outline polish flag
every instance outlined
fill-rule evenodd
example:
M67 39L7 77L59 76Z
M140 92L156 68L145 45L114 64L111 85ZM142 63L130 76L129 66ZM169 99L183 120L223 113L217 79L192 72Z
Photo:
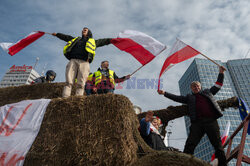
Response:
M227 125L223 134L221 137L222 145L224 145L228 137L230 129L230 122L228 121ZM212 162L215 158L215 154L213 154L211 160Z
M38 39L45 34L45 32L37 31L35 32L33 32L29 34L29 35L15 43L9 43L3 42L5 43L0 43L0 45L3 49L5 51L12 56L14 55L27 46L32 43L36 40Z
M190 46L181 41L182 40L177 39L174 45L171 50L171 51L169 55L171 56L168 56L163 65L159 76L158 89L159 91L160 87L160 77L170 68L175 64L176 64L191 58L201 53Z
M117 38L112 39L111 42L114 45L119 49L126 52L130 54L140 62L143 66L150 62L152 60L163 51L166 49L166 46L155 39L141 32L136 31L132 30L125 30L121 32L120 32Z

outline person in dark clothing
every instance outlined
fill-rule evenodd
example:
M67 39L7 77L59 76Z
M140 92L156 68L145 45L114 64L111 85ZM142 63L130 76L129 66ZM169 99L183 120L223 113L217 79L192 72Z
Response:
M224 76L224 71L226 70L223 66L219 66L219 73L216 84L209 89L201 90L201 84L197 81L192 82L190 88L191 86L192 93L185 96L179 96L160 90L157 92L161 95L163 95L168 98L177 102L183 103L188 105L188 109L189 115L191 121L190 132L186 141L184 149L184 153L193 154L196 147L205 133L208 137L215 150L215 155L218 159L221 166L227 165L226 162L226 158L225 153L223 149L221 141L219 128L218 124L217 119L223 116L220 108L218 104L213 96L218 92L223 84Z
M124 76L120 78L116 75L114 71L109 69L109 62L107 61L103 61L101 64L101 68L98 68L98 69L94 74L93 76L95 85L94 84L93 92L95 93L97 92L98 94L113 93L115 89L115 83L119 83L124 81L130 78L130 75Z
M154 116L152 111L148 111L145 117L146 118L141 119L140 121L140 125L139 129L140 133L141 136L144 140L152 149L159 150L168 150L170 149L166 147L163 141L164 139L164 137L160 134L159 130L160 124L161 126L161 121L158 117Z
M91 37L93 37L92 33L88 28L84 27L82 31L82 37L74 37L60 33L52 33L52 35L57 37L62 40L68 42L63 51L65 56L68 60L70 60L66 68L66 83L67 83L63 91L63 97L67 97L71 95L71 92L72 86L75 80L75 78L77 78L77 82L76 95L83 95L84 93L84 89L85 83L89 74L90 68L89 64L93 61L95 54L95 48L110 44L110 42L111 38L108 38L95 40Z
M50 83L54 81L56 77L56 73L52 70L48 70L45 75L45 76L40 77L34 80L35 81L31 84L44 83Z

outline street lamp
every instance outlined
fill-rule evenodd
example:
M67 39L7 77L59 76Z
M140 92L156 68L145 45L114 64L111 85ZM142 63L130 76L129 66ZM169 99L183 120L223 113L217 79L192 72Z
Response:
M169 146L169 138L172 133L171 129L172 127L173 121L171 121L173 120L169 121L169 125L167 127L166 132L167 142L167 146Z
M169 128L169 131L167 131L167 139L168 147L170 145L169 140L170 136L172 133L172 132Z

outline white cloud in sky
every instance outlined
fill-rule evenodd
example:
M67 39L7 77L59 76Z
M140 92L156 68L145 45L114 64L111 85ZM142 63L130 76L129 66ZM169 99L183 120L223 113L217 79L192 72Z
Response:
M92 30L95 39L110 37L115 38L121 30L131 29L143 32L155 38L168 46L168 50L165 51L135 74L136 79L157 79L162 65L166 57L169 50L177 37L209 57L213 59L225 61L232 59L243 58L250 47L250 23L247 18L250 18L250 1L246 0L212 0L208 1L190 0L189 1L183 0L176 1L168 0L160 0L156 1L150 0L139 1L131 0L112 0L106 1L94 0L90 1L70 0L60 0L52 1L48 0L38 1L27 0L7 1L0 1L0 20L1 24L0 31L0 42L15 42L28 34L32 31L38 30L50 32L59 32L75 36L79 36L83 27L86 26ZM20 65L34 65L36 57L40 58L37 70L41 72L44 64L48 63L46 68L55 70L57 73L56 81L61 82L65 81L64 74L67 61L62 54L62 50L65 42L53 36L45 35L45 36L12 57L0 50L0 79L4 74L13 64ZM90 65L93 73L99 66L102 60L110 60L110 68L114 70L118 76L128 75L141 66L132 56L122 52L112 45L98 48L94 62ZM170 105L180 105L157 94L155 89L134 89L130 90L126 89L121 90L116 90L115 93L123 94L129 97L133 103L142 107L143 111L165 108ZM178 81L193 60L188 60L173 67L163 75L163 89L179 95ZM186 137L185 128L183 124L183 119L178 119L173 126L173 137L178 138ZM176 142L175 147L183 148L183 139L179 146Z

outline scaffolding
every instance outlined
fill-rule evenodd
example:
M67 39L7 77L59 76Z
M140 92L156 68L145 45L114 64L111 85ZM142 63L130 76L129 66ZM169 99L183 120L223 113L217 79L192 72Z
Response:
M237 160L236 165L236 166L240 166L242 162L244 162L248 164L250 164L250 158L247 156L243 154L245 143L246 138L247 134L248 127L250 116L250 114L248 114L248 115L241 123L234 132L227 140L223 146L224 149L228 144L228 146L226 154L227 162L228 162L234 158ZM240 144L231 151L231 150L233 139L238 133L243 127L243 130Z

